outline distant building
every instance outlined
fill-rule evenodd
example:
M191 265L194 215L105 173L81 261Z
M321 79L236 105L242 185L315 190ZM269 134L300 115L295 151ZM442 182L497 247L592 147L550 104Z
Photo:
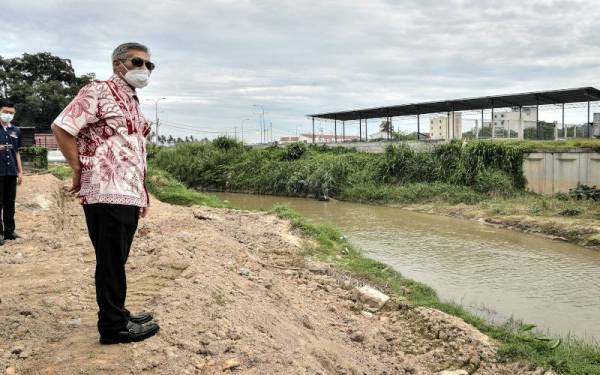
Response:
M592 135L595 137L600 137L600 113L594 113L593 116L593 128Z
M430 131L431 139L437 140L462 139L462 113L458 112L454 112L454 121L452 121L452 117L444 116L435 117L430 119Z
M284 144L298 142L300 141L300 137L281 137L279 141L279 143Z
M536 112L535 107L523 107L521 111L517 108L512 108L511 111L495 112L493 118L493 131L494 129L493 137L495 137L499 134L504 135L505 131L510 137L511 131L517 133L517 138L523 139L524 134L523 130L529 128L535 128L537 124ZM490 121L483 122L483 127L490 127Z
M379 132L368 135L368 139L371 140L386 140L389 138L389 134L387 132L383 131L379 131Z
M337 142L351 142L360 140L358 136L343 136L338 134L337 137L333 134L329 134L315 133L314 138L316 143L335 143L337 138ZM305 133L298 136L284 137L280 137L279 143L283 144L297 142L312 143L313 139L312 133Z
M335 134L331 134L315 133L315 143L335 143L337 138L337 142L351 142L360 140L358 136L343 136L339 134L336 136ZM312 142L312 136L311 132L306 134L301 134L301 138L305 139L309 142Z
M37 146L44 147L50 150L56 150L59 148L56 140L53 133L36 133L35 136L35 145Z

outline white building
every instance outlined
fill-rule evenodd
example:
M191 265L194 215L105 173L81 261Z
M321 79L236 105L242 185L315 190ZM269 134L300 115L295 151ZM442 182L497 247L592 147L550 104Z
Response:
M284 144L298 142L300 141L300 137L292 136L290 137L281 137L279 141L280 144Z
M452 120L452 116L443 116L432 118L430 120L430 131L431 139L436 140L462 139L462 113L458 112L454 112L454 121Z
M595 137L600 137L600 113L594 113L593 116L593 128L592 135Z
M341 142L351 142L360 140L358 136L345 136L332 134L314 133L315 143L330 143ZM313 137L313 133L304 133L297 137L294 136L290 137L280 137L279 143L285 144L286 143L301 142L308 143L312 143Z
M312 142L312 134L301 134L298 136L289 136L281 137L277 143L284 144L298 142L302 142L307 143Z
M379 131L379 132L371 134L368 135L368 139L371 140L386 140L389 138L389 134L387 132L383 131Z
M511 111L497 112L494 113L492 127L493 130L492 134L492 138L494 138L500 134L501 136L506 133L510 137L511 131L517 133L517 138L523 139L524 135L523 130L529 128L535 128L537 125L536 111L535 107L523 107L521 111L517 108L513 108ZM490 122L488 121L483 123L483 127L490 127Z

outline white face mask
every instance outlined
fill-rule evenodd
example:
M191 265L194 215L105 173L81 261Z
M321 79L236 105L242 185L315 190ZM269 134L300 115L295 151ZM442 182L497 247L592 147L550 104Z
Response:
M1 113L0 115L0 119L3 123L7 124L11 122L13 120L14 116L13 114L9 113Z
M128 70L126 74L124 75L124 79L132 86L136 88L144 88L148 83L150 76L150 72L146 69L138 69L134 70ZM122 65L127 69L123 63Z

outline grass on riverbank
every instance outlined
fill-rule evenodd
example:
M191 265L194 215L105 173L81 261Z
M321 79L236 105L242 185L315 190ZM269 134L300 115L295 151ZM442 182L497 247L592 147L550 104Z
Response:
M461 318L500 343L498 357L499 361L525 360L535 366L554 369L562 374L600 374L600 347L594 343L587 343L573 338L551 339L539 336L533 332L533 326L512 322L501 325L494 325L471 313L458 304L440 301L436 293L432 288L404 277L398 272L383 263L367 258L347 241L338 230L326 225L312 225L297 213L284 206L275 206L272 211L276 215L291 222L293 227L316 240L317 246L309 250L309 255L334 263L339 267L347 270L367 279L380 286L385 286L400 295L404 294L405 287L409 289L408 300L415 305L434 308Z
M186 187L167 172L159 169L149 163L148 170L147 187L150 193L160 200L167 203L186 206L197 205L202 205L217 208L224 208L229 206L215 196L210 195L191 190Z
M365 190L373 193L369 199L376 199L389 188L417 184L425 192L429 186L453 186L462 192L452 195L455 199L467 204L474 204L483 195L506 195L525 186L522 170L523 158L523 148L517 145L485 142L477 142L464 146L459 142L438 146L433 153L418 153L404 145L389 146L383 154L371 154L358 152L339 147L309 146L303 143L294 143L284 147L250 148L228 138L218 138L212 142L179 144L174 147L153 149L149 154L158 167L167 171L190 187L231 191L242 191L265 194L359 199ZM389 194L385 198L395 200L412 199L411 195ZM425 196L437 199L440 188Z
M298 143L261 149L247 147L231 139L219 138L212 142L180 144L169 148L152 148L149 154L156 166L168 172L188 186L193 188L305 197L327 197L364 203L412 205L428 204L471 205L490 215L558 216L596 219L600 218L600 205L590 200L577 201L565 194L547 198L524 192L523 159L527 150L539 147L591 147L600 149L600 140L573 140L557 142L507 141L502 142L472 141L466 144L455 142L437 147L432 154L417 153L406 146L389 146L384 154L368 154L337 147L315 146Z
M597 152L600 152L600 139L573 139L558 141L545 141L525 140L521 141L517 140L500 140L496 139L495 142L504 142L508 144L517 144L523 147L528 150L540 149L557 148L590 148Z
M526 192L523 171L524 155L532 149L554 147L590 147L600 151L600 140L579 140L539 142L527 141L470 141L466 143L454 142L436 147L433 153L418 153L404 145L388 146L383 154L370 154L340 147L294 143L282 147L252 148L230 139L221 137L211 142L182 143L172 147L149 147L149 157L156 166L166 171L189 187L197 189L304 197L326 197L362 203L396 205L414 210L458 217L482 219L527 232L539 233L563 239L583 246L600 247L600 230L596 222L600 217L600 201L578 200L567 194L544 196Z

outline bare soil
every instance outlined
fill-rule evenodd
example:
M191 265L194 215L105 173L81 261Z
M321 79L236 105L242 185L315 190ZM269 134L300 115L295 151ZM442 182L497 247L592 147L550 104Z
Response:
M490 339L462 321L435 310L412 307L395 295L381 311L369 314L357 299L353 289L360 281L325 264L305 259L302 253L307 240L290 229L289 223L267 214L226 209L172 206L153 200L149 218L141 220L128 263L128 308L133 311L152 311L162 328L157 336L140 343L102 346L98 343L93 273L95 265L94 253L87 235L82 209L74 198L65 195L63 182L50 175L28 176L18 191L17 226L22 238L0 246L0 374L230 374L434 374L441 371L463 369L472 374L533 374L523 363L500 364L495 361L495 345Z

